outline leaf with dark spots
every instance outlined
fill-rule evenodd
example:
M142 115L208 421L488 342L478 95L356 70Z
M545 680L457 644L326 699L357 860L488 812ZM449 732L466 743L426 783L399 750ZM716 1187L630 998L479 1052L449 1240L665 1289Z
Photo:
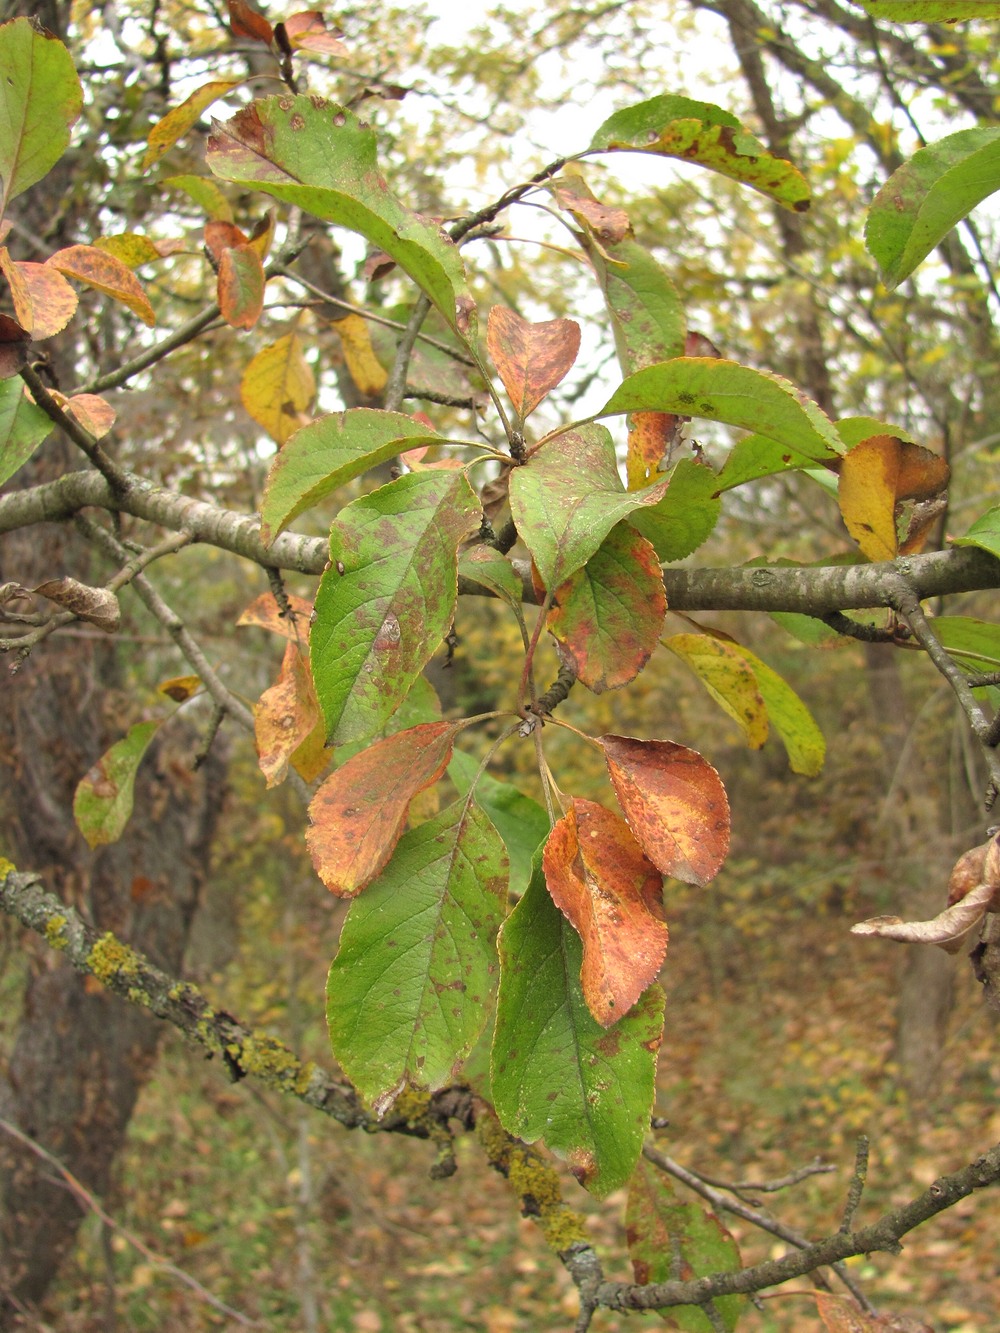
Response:
M546 623L560 647L560 654L571 662L581 682L596 693L625 685L639 674L656 646L666 611L666 600L660 566L654 548L626 522L614 528L588 562L556 590L554 604Z
M718 772L697 752L674 742L607 735L598 739L604 750L613 786L628 823L644 852L663 874L703 886L717 874L729 850L730 821L728 800Z
M614 443L605 427L591 424L552 437L530 456L527 463L513 471L510 481L510 506L520 537L528 548L546 588L556 588L588 562L608 534L617 524L641 508L655 505L667 493L665 481L638 492L626 493L619 476Z
M507 864L500 837L479 808L462 800L403 835L388 866L349 910L327 984L327 1019L333 1054L363 1096L383 1112L405 1085L433 1091L451 1082L483 1029L498 969L495 938L505 907Z
M377 165L377 135L349 110L304 95L272 97L254 102L225 123L216 123L208 142L207 163L216 175L247 188L256 188L334 224L352 229L392 258L423 290L453 329L463 335L474 333L475 306L468 292L460 251L440 229L404 207L389 191Z
M361 891L387 864L399 839L412 797L437 781L448 765L459 724L433 721L390 735L352 756L321 784L309 807L311 825L306 836L313 863L324 884L338 896L351 897Z
M481 520L481 509L464 474L423 472L408 474L345 507L334 522L330 540L331 564L320 581L310 642L313 675L332 744L364 739L376 733L398 707L451 625L457 596L457 547Z
M548 893L582 938L583 954L580 977L583 994L592 1015L606 1028L630 1009L658 974L667 949L668 933L662 910L662 875L643 853L622 819L596 803L578 799L552 830L544 850L543 865ZM608 1058L618 1052L617 1032L599 1046L600 1053Z

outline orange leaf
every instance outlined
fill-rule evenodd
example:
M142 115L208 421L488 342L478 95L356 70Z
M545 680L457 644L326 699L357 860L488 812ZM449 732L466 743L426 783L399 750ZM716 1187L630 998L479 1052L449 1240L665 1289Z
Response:
M626 461L627 486L630 491L640 490L659 479L658 474L660 463L676 440L682 423L685 419L674 414L655 411L644 411L631 414L628 419L628 437Z
M487 335L488 348L520 421L524 420L554 387L559 384L574 363L580 347L580 327L574 320L561 319L531 324L506 307L494 306L489 313Z
M287 639L307 644L312 607L310 602L294 594L286 594L291 613L289 617L280 609L272 593L268 592L260 595L247 607L236 622L238 627L249 626L261 627L278 634Z
M814 1295L817 1311L823 1322L826 1333L877 1333L882 1321L871 1319L853 1300L829 1293L816 1291Z
M599 739L619 802L642 850L663 874L703 886L717 874L729 850L730 823L728 799L718 773L698 752L672 742L607 735Z
M50 337L64 329L77 309L78 301L76 294L62 275L43 264L32 262L14 262L5 248L0 248L0 268L8 282L15 314L20 325L36 340Z
M244 0L226 0L233 36L249 38L269 46L273 39L273 30L271 24L262 14L255 10Z
M595 237L604 244L613 245L624 239L632 230L627 212L620 208L605 205L595 198L580 177L568 175L553 181L550 187L555 198L561 207L584 221Z
M425 723L384 738L354 756L322 783L308 809L312 825L307 833L307 844L317 873L326 886L338 896L353 897L386 866L401 835L412 797L438 780L450 761L454 738L461 725L444 722Z
M950 470L945 460L918 445L887 435L876 435L858 443L843 458L840 465L839 500L841 512L848 530L866 556L873 561L894 559L898 553L897 516L899 502L907 500L928 500L939 494L948 484Z
M94 246L74 245L59 251L47 260L46 264L66 275L108 295L119 301L136 314L148 325L153 326L156 322L154 313L142 285L129 268L114 256Z
M234 248L248 243L248 239L244 232L236 225L230 221L222 220L211 220L205 224L204 233L205 247L217 265L221 260L224 251L228 248Z
M76 394L65 402L65 409L96 439L101 439L110 431L116 419L116 413L112 406L99 396L92 394Z
M576 799L566 816L554 826L544 848L543 867L550 896L581 937L583 948L581 983L587 1006L599 1024L608 1027L628 1011L656 978L667 949L668 931L662 916L662 875L643 853L625 822L597 803Z
M254 709L255 737L260 768L269 789L284 780L290 761L296 753L318 731L322 750L324 728L308 661L294 642L288 642L277 682L263 693Z
M337 30L328 30L323 13L318 11L306 11L291 15L284 20L284 27L292 49L303 49L313 52L346 57L348 50L339 39L341 35Z

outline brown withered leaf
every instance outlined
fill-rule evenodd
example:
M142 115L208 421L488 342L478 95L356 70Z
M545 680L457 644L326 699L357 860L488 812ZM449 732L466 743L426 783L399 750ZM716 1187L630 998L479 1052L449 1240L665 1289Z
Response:
M447 766L460 724L433 721L385 737L351 758L322 783L308 809L312 823L305 838L316 870L323 883L338 896L353 897L385 867L403 831L410 802L415 795L438 780Z
M719 774L698 752L673 742L608 735L599 738L618 800L632 830L644 852L663 874L703 886L717 874L729 850L730 817L728 800Z
M291 641L287 644L278 678L261 696L254 709L254 727L259 766L269 789L286 778L289 762L294 763L296 753L318 731L322 750L325 730L307 658L295 643ZM315 755L315 743L310 749L311 769L318 763L320 772L326 761Z
M272 593L268 592L260 595L245 609L236 622L237 627L251 626L263 628L278 634L287 639L297 641L304 645L308 643L310 620L313 605L305 599L294 594L287 594L287 602L292 614L290 616L283 613Z
M551 182L550 188L556 200L563 209L584 221L597 239L606 244L615 245L631 232L629 217L625 210L603 204L593 196L580 176L566 175Z
M116 595L108 589L86 585L70 577L42 582L33 591L71 612L81 620L94 625L108 633L114 633L120 627L121 615L120 606Z
M487 346L520 421L524 421L552 389L560 383L574 363L580 347L580 327L575 321L564 319L531 323L506 307L494 305L488 314Z
M879 1325L851 1299L830 1293L817 1291L814 1295L817 1311L827 1333L874 1333Z
M343 57L348 54L348 49L340 39L342 34L338 29L327 29L325 15L320 11L305 11L291 15L284 20L284 27L292 48L307 50L312 52Z
M668 932L662 911L662 875L643 853L624 821L597 803L578 799L551 831L543 855L543 868L549 894L582 939L583 953L580 977L585 1001L597 1022L606 1028L623 1016L656 978L667 950Z
M901 942L935 944L952 954L958 952L969 933L979 925L986 913L1000 909L1000 892L995 885L980 883L957 902L946 908L933 919L922 921L905 921L895 916L879 916L854 925L850 932L859 935L876 936Z

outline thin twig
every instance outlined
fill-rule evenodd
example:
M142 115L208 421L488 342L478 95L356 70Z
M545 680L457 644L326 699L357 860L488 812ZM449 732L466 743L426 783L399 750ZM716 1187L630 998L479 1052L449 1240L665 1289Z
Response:
M260 1321L252 1319L230 1306L214 1295L191 1275L151 1249L140 1239L108 1214L98 1201L68 1169L63 1163L34 1139L24 1133L5 1118L0 1117L0 1129L19 1142L36 1156L54 1168L63 1178L68 1188L82 1208L91 1210L106 1227L116 1232L150 1264L158 1270L184 1284L215 1309L246 1328L262 1328Z
M398 411L403 401L406 390L406 377L414 345L421 326L431 308L430 299L425 295L421 294L408 321L406 328L398 344L392 369L385 389L384 406L387 411Z
M26 364L19 373L36 404L86 456L93 465L115 490L124 490L128 484L128 476L93 437L75 418L60 405L48 390L32 366Z

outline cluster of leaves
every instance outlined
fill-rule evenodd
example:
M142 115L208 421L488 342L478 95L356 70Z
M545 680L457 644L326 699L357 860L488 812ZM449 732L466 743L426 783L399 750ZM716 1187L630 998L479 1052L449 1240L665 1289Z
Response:
M928 535L928 505L948 486L948 465L892 424L860 416L834 422L787 380L726 359L690 328L668 272L634 239L627 214L593 197L579 162L591 156L632 151L676 158L722 174L795 214L810 207L809 183L722 108L678 96L658 96L612 114L583 150L534 182L566 222L603 296L623 378L600 409L531 439L530 417L576 363L582 336L573 319L532 322L500 304L488 310L484 331L459 242L486 216L442 230L393 196L377 165L377 134L350 109L293 91L296 50L348 55L319 14L296 14L274 27L240 0L229 2L234 32L273 51L291 91L250 102L213 128L206 154L213 178L183 178L182 188L207 211L204 239L224 321L239 330L260 321L275 231L300 211L361 236L371 248L369 275L405 274L444 322L451 343L478 372L500 423L496 443L445 435L394 403L307 419L314 388L297 330L256 354L243 379L243 403L280 446L261 501L261 537L270 546L295 519L370 470L400 458L406 471L340 509L329 531L329 561L311 605L283 593L258 600L242 618L287 640L280 675L255 708L260 766L270 787L292 771L311 784L309 849L323 884L352 903L327 983L327 1019L334 1054L366 1100L385 1111L405 1088L436 1091L475 1065L505 1130L563 1155L586 1186L601 1197L633 1178L652 1104L664 999L656 981L668 947L666 878L707 886L729 851L729 804L719 775L701 754L671 740L579 735L602 752L618 810L564 793L545 762L542 733L562 692L576 682L597 693L633 682L661 643L686 664L757 749L774 726L797 773L818 772L824 741L808 711L786 682L746 647L697 625L662 638L667 608L660 567L694 553L713 532L726 491L794 469L834 494L860 562L919 552ZM60 251L42 264L0 257L14 312L0 323L0 482L10 478L53 424L19 378L36 344L64 329L77 305L67 276L99 289L152 325L153 309L132 268L170 250L131 232ZM1000 130L968 130L921 150L885 186L868 213L867 242L889 285L902 281L978 201L1000 187ZM3 205L38 181L65 152L82 97L66 48L20 19L0 29L8 118L0 140ZM508 708L446 720L422 673L454 622L460 578L503 600L519 624L525 651ZM670 1252L660 1232L679 1236L693 1268L720 1266L718 1233L638 1174L630 1214L637 1263L649 1281ZM79 784L75 813L91 846L116 839L130 814L133 776L159 723L141 722ZM473 724L497 732L491 751L517 738L536 745L545 809L454 748ZM151 169L211 104L240 85L220 79L203 86L153 127L143 168ZM1000 649L996 628L956 619L936 622L940 640L970 672L994 668ZM743 431L719 472L682 445L683 424L694 417ZM86 394L60 402L95 442L114 422L110 405ZM220 181L275 201L249 234L236 225ZM544 632L554 638L564 667L553 691L539 689L534 658ZM414 801L448 775L458 799L418 821ZM343 334L358 380L373 367L368 337L353 326ZM1000 554L1000 523L994 510L964 540ZM627 418L623 481L609 420ZM198 687L182 677L162 689L181 702ZM518 541L531 559L526 570L508 555ZM739 1308L719 1306L730 1328Z

